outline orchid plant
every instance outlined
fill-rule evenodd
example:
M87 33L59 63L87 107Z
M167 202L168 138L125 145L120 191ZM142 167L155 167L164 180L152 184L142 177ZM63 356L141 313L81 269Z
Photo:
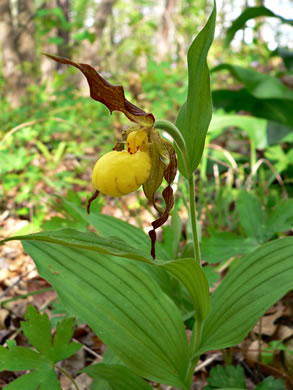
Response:
M68 59L46 54L50 58L60 63L72 65L80 70L86 76L90 89L90 94L92 98L106 105L111 112L115 110L124 113L133 124L123 131L122 136L124 142L117 142L112 151L102 156L97 162L93 170L92 181L96 191L89 200L87 210L89 214L91 203L100 193L114 197L122 196L135 191L143 184L144 194L160 214L159 218L152 223L153 228L149 233L152 242L151 255L155 258L156 229L164 224L167 220L174 203L173 191L171 185L175 178L177 170L177 162L175 149L170 142L162 138L156 127L160 128L160 122L155 123L154 115L144 111L130 102L125 97L123 87L111 85L89 65L74 62ZM168 182L162 194L166 204L164 211L155 202L155 194L164 179ZM178 129L173 125L165 121L161 125L171 129L180 137L181 145L186 156L185 142ZM124 149L126 143L126 151Z
M106 380L111 389L129 390L136 389L151 389L153 381L186 390L191 389L194 370L201 354L209 350L225 348L239 343L251 329L264 312L293 286L292 237L269 242L243 258L228 274L210 297L207 279L202 268L196 218L194 173L200 162L212 112L212 103L208 68L206 58L213 39L216 15L215 5L205 26L193 41L188 52L188 89L186 101L180 110L175 124L162 120L156 120L153 114L144 112L126 99L122 87L109 84L89 65L50 55L53 60L76 67L84 74L89 84L91 97L107 106L110 111L119 110L132 122L122 135L123 142L117 142L112 151L100 157L93 169L92 181L96 191L88 202L88 213L92 203L99 193L110 196L122 196L137 190L142 184L145 195L159 213L149 233L150 239L140 230L124 222L91 212L87 217L100 233L78 231L74 229L64 229L9 238L4 241L20 239L26 252L33 258L40 274L54 287L65 308L88 324L109 348L103 362L89 367L83 370L94 379L92 389L101 389ZM174 204L172 185L177 171L177 160L180 174L187 180L189 187L189 211L191 223L193 251L188 258L170 259L160 246L156 247L156 230L166 222ZM172 288L175 283L193 307L194 325L188 340L181 311L175 303ZM166 206L162 209L155 203L155 195L164 180L167 184L162 193ZM173 138L173 144L162 137L161 129Z

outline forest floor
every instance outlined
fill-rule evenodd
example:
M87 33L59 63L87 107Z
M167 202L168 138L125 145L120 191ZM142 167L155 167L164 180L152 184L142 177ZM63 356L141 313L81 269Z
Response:
M246 385L248 390L252 389L266 377L270 376L283 379L286 383L289 390L293 388L292 365L293 356L288 355L283 351L274 351L270 364L264 364L260 358L262 352L271 340L293 341L293 292L291 292L266 312L263 317L240 345L224 351L212 351L201 356L194 376L193 389L201 390L205 388L210 369L218 364L239 364L244 368L246 379ZM23 319L27 304L31 303L41 312L46 311L50 319L58 313L58 307L53 304L57 299L55 292L45 280L40 277L32 260L24 251L19 241L12 241L0 247L0 344L4 346L7 339L16 340L17 345L28 347L27 341L20 329L20 323ZM102 342L86 324L79 324L74 333L74 339L83 345L82 349L70 358L62 362L62 368L75 377L80 390L85 390L90 388L91 379L85 374L80 375L79 371L90 364L100 362L106 347ZM9 236L26 225L28 221L4 215L0 222L1 236ZM0 375L0 389L24 373L3 371ZM61 373L59 379L63 390L74 390L73 385L67 377ZM105 212L121 218L121 212L110 205L105 207ZM155 389L173 389L166 386L152 384ZM43 293L33 294L41 289L46 289ZM146 220L151 219L146 214Z

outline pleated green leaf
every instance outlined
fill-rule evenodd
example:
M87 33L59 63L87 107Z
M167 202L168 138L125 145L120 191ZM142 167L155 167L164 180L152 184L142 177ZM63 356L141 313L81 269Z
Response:
M29 236L14 236L2 241L16 240L26 240L48 242L59 244L69 247L87 249L92 251L96 251L100 253L129 258L143 262L148 263L152 262L150 254L143 248L136 248L130 245L118 237L101 237L92 232L81 232L72 228L65 228L56 230L30 234Z
M268 146L267 133L267 120L258 118L252 116L244 115L222 114L214 114L211 121L209 128L209 139L212 140L216 138L226 130L232 126L236 126L246 132L250 139L253 139L255 143L257 148L262 149L266 148Z
M214 2L214 8L205 26L195 38L188 51L187 59L188 61L188 89L186 101L181 108L176 121L176 125L184 137L190 162L191 171L193 172L199 164L202 154L206 135L212 114L212 101L211 97L209 71L206 60L208 52L213 40L215 27L216 13L216 5ZM183 162L179 153L178 158L180 172L186 177L189 175L185 172Z
M134 258L137 260L142 261L152 259L150 255L151 247L151 241L149 236L142 230L126 222L112 216L99 213L100 212L92 212L88 215L85 209L76 204L65 199L62 199L62 204L69 215L73 215L77 218L82 220L93 227L101 235L105 237L113 236L117 237L124 242L124 254L125 252L125 248L132 248L132 252L134 253L134 257L129 254L128 258ZM171 296L172 294L169 275L158 268L156 270L152 269L152 273L156 280L166 293ZM170 259L168 252L163 247L160 242L157 242L156 247L156 252L158 259ZM118 255L122 258L122 252ZM113 251L111 254L116 255ZM97 247L96 250L101 251Z
M255 196L245 190L241 190L239 194L236 202L236 206L240 220L241 225L244 229L248 237L252 237L259 243L264 242L270 238L270 234L266 226L266 214L262 207L260 200Z
M199 354L209 350L226 348L241 342L265 311L284 295L293 288L293 238L289 237L269 242L253 252L242 258L239 264L232 269L212 295L211 300L211 309L206 319Z
M112 216L94 212L87 214L85 209L72 202L62 198L62 202L65 206L67 211L76 215L95 228L98 233L103 236L117 236L132 246L138 247L144 251L144 253L150 253L151 243L149 236L140 229L126 222ZM167 251L163 249L159 242L156 243L156 253L158 258L163 259L168 259L168 255Z
M101 389L100 388L101 381L105 382L111 390L133 390L137 389L142 390L152 390L151 386L141 378L137 376L126 367L121 365L115 364L109 364L100 363L100 364L92 365L83 370L85 372L94 379L93 384L92 382L91 390Z
M189 258L185 258L163 263L159 266L169 271L172 275L185 285L191 296L192 300L196 313L197 319L202 322L207 315L209 311L209 290L208 281L204 273L198 263L196 263L194 259Z
M232 65L227 63L222 63L212 69L212 72L224 70L228 70L237 80L244 84L247 90L250 94L256 98L261 99L279 99L283 101L289 101L292 108L293 91L285 86L279 79L271 75L255 71L255 70L236 65Z
M168 291L168 287L163 285L168 283L168 279L164 278L165 273L160 274L160 270L167 270L171 275L184 284L191 295L194 307L197 317L203 320L206 316L209 310L209 293L208 282L204 273L199 265L193 259L189 258L174 260L166 262L161 260L153 261L148 253L142 248L136 247L132 247L118 237L113 237L107 238L98 236L94 233L90 232L81 232L71 228L67 228L54 231L47 231L24 236L15 236L2 241L5 242L12 240L27 240L35 242L40 242L56 244L71 248L84 249L89 251L98 252L100 255L105 254L134 260L151 265L153 266L150 275L154 278L164 287L164 291Z
M221 108L228 112L245 111L256 117L267 119L287 127L286 131L288 134L293 126L292 105L292 101L288 99L274 98L260 98L253 96L247 88L243 88L239 90L228 90L222 89L213 91L212 95L213 97L213 103L215 108Z
M119 257L113 258L105 254L93 250L66 246L46 241L30 240L29 235L23 242L24 249L34 260L41 276L48 280L56 290L65 308L89 324L101 340L111 347L124 363L137 375L159 382L184 389L187 389L184 380L188 365L188 344L180 313L176 306L160 288L148 272L144 270L140 264Z
M235 256L244 255L251 252L258 247L258 243L255 239L250 237L246 238L242 236L238 236L233 233L229 232L214 232L208 237L206 236L202 238L201 247L201 254L203 259L209 263L218 263L229 259Z

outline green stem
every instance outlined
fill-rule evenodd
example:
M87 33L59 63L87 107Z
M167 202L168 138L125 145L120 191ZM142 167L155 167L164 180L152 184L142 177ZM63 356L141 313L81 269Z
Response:
M254 165L255 167L257 157L256 154L256 145L254 139L250 139L250 159L251 171L253 171Z
M194 249L195 261L197 261L201 266L201 258L200 251L198 234L197 230L196 217L195 197L194 184L194 179L193 175L188 179L189 187L189 194L190 214L192 230L193 244Z
M203 205L205 208L205 210L209 225L210 226L213 228L215 227L214 219L212 214L210 210L209 211L208 202L208 196L209 194L207 190L207 196L203 189L203 186L201 182L199 186L200 198L201 200Z
M174 140L177 148L179 151L183 161L185 173L185 177L188 179L189 191L189 203L192 232L192 237L194 252L194 260L201 266L201 261L199 239L197 230L196 217L195 188L194 181L194 177L190 167L190 164L185 141L179 129L173 124L165 120L159 120L155 122L155 128L164 130L170 134ZM193 373L199 357L192 358L199 349L202 330L202 321L197 319L193 329L190 345L190 365L186 379L191 388Z
M256 172L254 172L254 168L256 163L257 156L256 155L256 148L255 141L252 137L250 140L250 162L251 178L251 182L252 188L255 182L256 182L255 178L256 174Z
M164 120L156 120L154 127L160 129L167 131L171 135L175 142L177 147L181 153L180 153L184 164L185 174L187 175L189 186L190 215L191 219L193 242L195 259L200 265L200 252L196 221L195 198L194 184L194 180L193 175L190 169L190 165L187 150L185 141L179 129L172 123L168 121Z
M193 328L191 342L190 355L191 357L189 369L187 375L187 382L191 389L193 374L199 358L199 355L194 358L193 357L198 350L200 345L201 336L203 323L202 322L197 320Z
M76 389L77 390L79 390L79 388L76 382L72 376L67 372L59 366L57 365L54 366L54 367L64 374L67 378L68 377L73 384Z
M189 196L190 214L192 229L193 242L195 261L201 266L201 259L199 241L197 229L196 218L196 211L194 181L194 177L193 175L188 179L189 189ZM198 356L194 359L192 358L196 352L199 348L200 344L202 329L202 321L197 319L192 331L192 335L190 345L190 355L191 359L190 362L190 366L187 375L187 382L191 388L193 373L198 360Z
M201 266L201 259L199 241L196 219L196 213L195 192L194 177L193 175L188 179L189 189L189 195L190 215L191 221L193 242L195 261ZM194 370L198 361L198 356L193 359L193 357L198 350L199 349L203 324L201 320L197 319L192 331L192 335L190 345L190 357L191 357L189 369L187 375L187 382L191 388Z
M53 291L53 288L51 287L47 288L45 288L38 290L25 294L19 295L15 297L5 300L1 302L0 301L0 306L3 305L7 304L14 301L21 299L25 299L28 297L44 293L49 291Z
M172 123L166 120L157 120L154 125L155 128L159 129L164 130L169 134L170 134L174 141L177 148L180 152L183 161L186 177L191 177L192 173L190 169L190 165L187 150L185 141L179 129Z
M210 142L210 138L209 137L207 133L205 144L206 145L203 151L203 152L200 165L200 178L202 182L207 182L207 173L208 155L208 146Z

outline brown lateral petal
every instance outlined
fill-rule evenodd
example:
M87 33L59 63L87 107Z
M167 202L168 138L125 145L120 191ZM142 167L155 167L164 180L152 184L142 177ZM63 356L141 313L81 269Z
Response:
M154 196L162 182L164 176L167 181L169 185L172 183L176 175L177 169L177 164L176 153L174 148L170 142L162 138L159 132L153 129L150 134L151 146L152 163L152 167L150 175L148 180L144 183L143 188L145 195L147 198L159 212L163 212L163 210L155 204ZM169 161L168 165L160 158L162 158Z
M157 144L153 141L151 148L152 162L150 175L147 181L143 185L143 190L146 197L153 205L157 211L162 212L161 208L158 207L155 202L154 196L156 192L161 184L164 176L164 172L166 168L166 164L160 159L160 155Z
M174 200L173 191L170 185L170 184L163 190L162 194L166 204L166 207L163 213L158 219L153 222L152 221L153 230L149 231L149 235L151 239L151 254L154 260L155 258L155 252L156 234L155 230L164 224L167 220L169 216L169 214L174 204Z
M107 106L107 107L111 113L115 110L122 112L132 121L141 125L152 128L155 121L154 117L151 113L147 113L127 100L124 94L124 90L122 86L115 86L111 84L98 74L94 68L87 64L77 63L69 59L44 53L45 55L59 63L71 65L79 69L87 79L89 85L91 98L102 103Z
M90 208L91 204L98 196L100 192L101 191L96 190L89 200L88 199L87 206L87 213L90 214Z
M162 193L165 203L165 209L162 213L159 218L152 223L153 229L149 233L151 240L151 255L155 260L156 229L163 225L167 221L170 212L174 204L174 200L173 191L171 185L175 178L177 171L177 162L176 153L174 148L171 143L170 143L159 136L158 138L155 133L156 141L152 143L156 145L155 152L155 156L160 160L160 155L165 158L169 160L168 167L163 163L165 167L164 171L159 171L160 166L157 162L156 170L158 175L162 173L168 184ZM154 202L154 193L158 188L160 184L159 182L155 182L148 187L144 183L144 191L147 197L153 204L156 209L160 211L158 207L157 208ZM159 178L162 180L162 177Z
M169 184L170 184L174 181L177 171L177 158L175 150L172 145L167 142L166 141L165 146L167 149L169 154L169 158L170 162L168 166L165 170L164 173L164 177L168 183Z

